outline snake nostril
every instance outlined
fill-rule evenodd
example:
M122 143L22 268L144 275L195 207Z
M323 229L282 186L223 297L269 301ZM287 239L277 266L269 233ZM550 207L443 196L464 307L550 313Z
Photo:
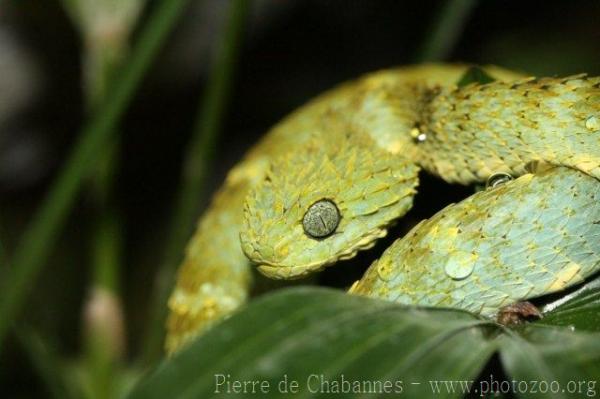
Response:
M312 238L324 238L332 234L336 229L339 223L341 217L338 209L335 203L328 199L321 199L310 206L304 216L302 222L305 233Z
M486 183L486 188L494 188L506 183L514 179L512 175L503 172L499 172L494 174L489 177Z

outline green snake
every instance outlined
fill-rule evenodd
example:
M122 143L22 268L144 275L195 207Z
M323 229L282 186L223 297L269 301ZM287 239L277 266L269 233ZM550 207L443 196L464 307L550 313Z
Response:
M414 227L406 236L394 242L352 287L350 293L386 299L404 304L455 307L490 316L512 303L554 292L576 284L600 269L600 106L600 78L581 75L559 78L533 78L496 67L484 67L494 81L459 85L467 66L434 64L378 71L328 91L282 120L232 169L201 219L190 242L169 303L166 348L171 353L244 303L248 297L252 264L268 277L279 279L300 278L370 248L411 208L421 168L449 182L470 184L501 176L490 187L446 208Z

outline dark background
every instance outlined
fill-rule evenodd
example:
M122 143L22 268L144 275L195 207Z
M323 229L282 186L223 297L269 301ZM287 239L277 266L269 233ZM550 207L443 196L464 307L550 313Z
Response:
M325 89L369 71L415 62L445 1L356 0L266 0L253 3L227 111L206 188L207 197L222 181L227 171L260 136L281 117ZM194 1L152 68L120 126L121 148L116 194L119 212L124 221L124 265L121 283L128 325L129 357L136 355L158 259L179 177L181 162L206 80L211 53L221 29L227 0ZM4 250L9 254L68 153L82 123L86 119L82 88L81 43L75 30L57 1L0 1L0 233ZM537 75L600 74L600 1L479 1L446 59L450 61L499 65ZM65 356L75 356L80 347L81 308L89 279L87 231L91 212L87 195L82 193L64 231L55 232L61 237L34 289L22 320L40 330ZM368 255L361 255L353 262L328 270L319 280L324 284L342 287L354 279L385 247L414 221L426 217L450 202L456 201L472 192L472 188L452 187L426 176L414 211ZM39 395L43 390L14 337L6 361L0 369L0 380L16 396ZM199 212L207 203L198 203Z

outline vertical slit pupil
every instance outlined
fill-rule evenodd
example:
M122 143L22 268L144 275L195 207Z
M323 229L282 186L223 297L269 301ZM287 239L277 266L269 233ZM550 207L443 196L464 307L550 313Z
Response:
M310 206L304 216L302 221L304 230L309 237L316 238L323 238L332 234L336 229L340 220L340 213L335 203L328 199L321 199Z

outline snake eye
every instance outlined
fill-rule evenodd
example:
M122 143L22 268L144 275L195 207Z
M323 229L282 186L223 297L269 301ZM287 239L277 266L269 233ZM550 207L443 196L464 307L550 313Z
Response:
M332 234L336 229L339 223L341 217L338 209L335 203L328 199L321 199L310 206L304 216L302 222L304 231L309 237L318 239L326 237Z

